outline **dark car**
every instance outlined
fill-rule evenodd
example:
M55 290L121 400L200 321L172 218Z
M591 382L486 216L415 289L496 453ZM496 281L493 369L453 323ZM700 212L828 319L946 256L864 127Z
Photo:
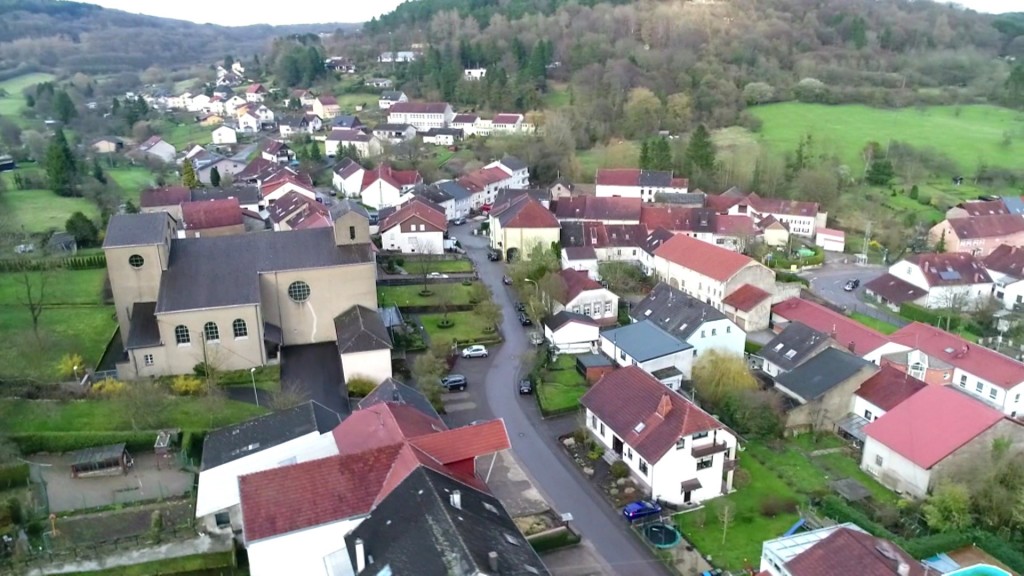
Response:
M509 276L505 275L502 280L504 285L510 285L512 284L512 280Z
M533 384L529 378L524 378L519 381L517 386L519 394L533 394Z
M517 301L514 305L516 311L520 312L524 312L526 308L524 303Z
M501 255L500 251L494 250L490 250L488 253L488 260L493 261L500 261L501 259Z
M622 512L625 518L631 522L638 519L654 515L661 514L662 508L658 503L650 501L635 501L628 504L624 507Z
M847 281L844 286L844 291L851 292L857 289L860 285L860 279L852 279Z
M525 312L520 312L519 316L518 318L522 326L532 326L533 322Z
M441 386L447 391L461 391L466 389L468 383L465 376L458 374L449 374L441 379Z

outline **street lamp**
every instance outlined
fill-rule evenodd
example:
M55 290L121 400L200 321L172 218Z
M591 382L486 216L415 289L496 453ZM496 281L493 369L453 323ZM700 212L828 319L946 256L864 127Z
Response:
M76 381L78 381L78 375L77 371L79 367L78 365L74 365L73 367L73 371L74 375Z
M255 374L256 368L252 367L250 369L250 373L253 389L255 402L258 408L259 406L259 402L257 390L255 380Z

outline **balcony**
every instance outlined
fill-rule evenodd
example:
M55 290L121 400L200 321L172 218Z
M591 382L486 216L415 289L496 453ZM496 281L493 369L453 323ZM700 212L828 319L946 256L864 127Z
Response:
M735 459L728 459L724 461L723 470L727 472L733 470L737 467L738 461Z
M692 447L691 454L693 458L701 458L722 452L728 451L728 445L723 442L715 442L713 443L700 445Z

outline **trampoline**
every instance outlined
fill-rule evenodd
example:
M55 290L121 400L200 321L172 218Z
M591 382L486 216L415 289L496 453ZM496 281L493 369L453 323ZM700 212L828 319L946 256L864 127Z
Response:
M664 549L671 548L679 544L681 540L681 535L675 527L658 522L649 525L644 528L644 533L647 539L656 547L660 549Z

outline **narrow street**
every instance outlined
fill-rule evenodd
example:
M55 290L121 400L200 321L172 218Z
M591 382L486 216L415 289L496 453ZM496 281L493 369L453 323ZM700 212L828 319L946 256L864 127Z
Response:
M632 533L620 514L609 506L594 486L587 481L560 449L555 437L579 425L572 416L551 421L544 421L533 398L520 396L515 388L521 369L521 357L529 347L526 331L519 324L513 304L514 295L502 282L504 263L487 261L487 238L463 234L460 238L469 256L476 264L481 280L491 288L504 313L503 332L506 342L492 350L488 369L477 382L470 376L471 385L462 409L452 414L454 420L463 423L476 419L495 417L504 419L516 459L529 475L534 485L545 497L557 513L572 513L574 525L593 546L615 573L639 576L655 575L662 576L670 573ZM460 360L455 370L471 376L473 360Z

